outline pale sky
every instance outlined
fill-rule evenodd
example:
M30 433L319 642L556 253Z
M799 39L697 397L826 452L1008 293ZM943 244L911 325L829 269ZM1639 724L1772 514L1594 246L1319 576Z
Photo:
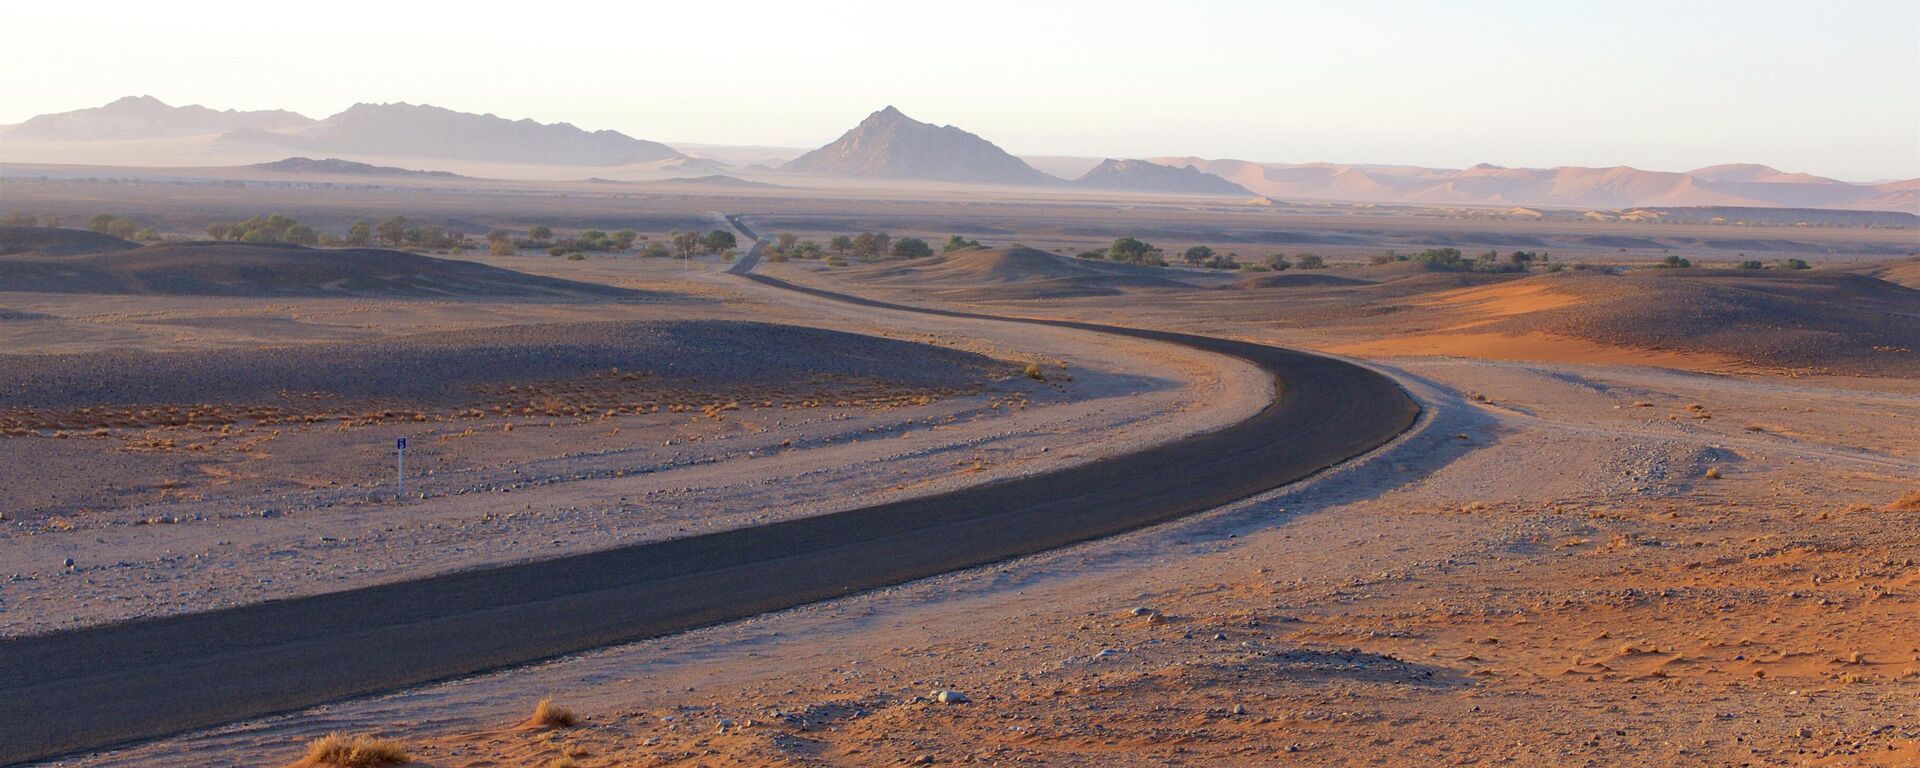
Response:
M169 103L245 109L286 108L321 118L361 101L406 101L625 133L668 142L813 146L828 142L870 112L890 103L922 121L960 125L1016 153L1129 157L1191 155L1285 162L1321 161L1462 167L1483 161L1509 166L1628 165L1662 171L1744 161L1853 180L1920 177L1920 0L1796 2L1366 2L923 2L467 3L52 2L29 0L7 8L8 44L0 47L0 124L147 93Z

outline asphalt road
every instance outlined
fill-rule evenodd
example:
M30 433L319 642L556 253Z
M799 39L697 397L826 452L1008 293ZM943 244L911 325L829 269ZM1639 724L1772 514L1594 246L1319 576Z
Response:
M1283 381L1273 403L1246 422L1087 465L919 498L750 528L301 598L0 641L0 765L115 745L692 629L1069 545L1197 513L1296 481L1387 442L1413 424L1419 408L1398 386L1380 374L1330 358L1239 341L1063 321L1024 320L1180 344L1246 359ZM868 306L967 317L988 316L902 307L746 275L761 283ZM750 270L760 251L757 243L736 269Z

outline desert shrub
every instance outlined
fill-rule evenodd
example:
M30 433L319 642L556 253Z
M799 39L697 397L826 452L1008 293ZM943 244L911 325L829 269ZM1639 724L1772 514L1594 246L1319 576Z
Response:
M1024 369L1024 374L1027 378L1038 381L1045 381L1046 379L1043 369L1038 363L1028 363Z
M1662 261L1660 265L1663 268L1692 268L1691 260L1675 255L1668 255Z
M1075 254L1076 258L1091 260L1103 260L1107 257L1103 251L1089 250Z
M567 260L572 261L583 261L586 257L584 253L579 251L573 251L566 255Z
M844 267L848 265L847 260L839 256L835 256L827 259L825 263L829 266L838 267Z
M567 252L564 247L555 245L547 249L548 255L555 257L559 257L563 255Z
M1546 266L1546 271L1550 273L1556 273L1561 271L1565 268L1565 264L1561 263L1553 263Z
M1763 269L1764 266L1762 262L1757 260L1746 260L1741 262L1737 265L1739 269L1756 270Z
M952 235L947 241L942 248L942 252L950 252L970 248L978 248L982 247L981 242L976 239L969 239L965 238L960 235Z
M489 247L489 253L494 256L512 256L517 254L516 248L513 242L509 239L503 239L499 240L494 240Z
M14 210L6 218L5 223L10 226L14 226L33 227L38 225L38 221L37 217Z
M1316 254L1303 254L1298 257L1296 265L1302 269L1318 269L1326 267L1326 263L1323 258Z
M1795 258L1781 260L1778 268L1790 270L1804 270L1811 269L1811 265L1806 260Z
M1274 271L1284 271L1294 266L1282 253L1276 253L1268 256L1266 260L1266 265Z
M146 227L139 230L136 234L136 239L143 241L157 241L161 239L155 228L151 227Z
M770 252L766 258L770 262L785 262L789 260L789 257L786 253L776 250Z
M550 728L569 727L577 724L578 718L570 708L554 704L549 696L539 701L528 723L533 726Z
M328 768L377 768L407 764L412 761L403 744L395 740L377 738L365 735L351 735L334 733L315 740L309 744L303 764L313 766L324 766Z
M671 252L667 245L660 242L649 242L640 252L641 257L654 258L666 258L671 256Z
M1270 272L1274 269L1264 264L1245 263L1240 266L1240 271L1251 272Z

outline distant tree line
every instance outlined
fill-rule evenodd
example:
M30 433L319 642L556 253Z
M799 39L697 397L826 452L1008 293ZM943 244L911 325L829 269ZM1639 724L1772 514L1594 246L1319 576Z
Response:
M774 243L769 249L768 259L774 261L785 261L791 259L827 259L829 264L844 265L846 255L865 262L899 259L925 258L934 255L935 251L926 240L916 237L895 238L886 232L863 232L856 235L840 235L831 237L825 247L813 240L802 240L799 236L789 233L776 235ZM943 250L949 252L967 248L982 247L978 240L969 240L956 235L949 238Z

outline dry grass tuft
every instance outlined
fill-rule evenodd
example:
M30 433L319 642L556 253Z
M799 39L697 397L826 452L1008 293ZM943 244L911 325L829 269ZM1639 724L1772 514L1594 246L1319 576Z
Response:
M1920 512L1920 491L1916 491L1893 502L1886 507L1886 511L1895 512Z
M1042 367L1037 363L1028 363L1025 367L1024 374L1027 378L1038 381L1045 381L1046 377Z
M550 697L541 699L537 704L532 717L527 721L527 725L534 727L549 728L570 727L578 723L578 716L569 708L555 705Z
M295 765L334 768L381 768L406 764L412 761L402 743L396 740L377 738L362 734L353 735L334 733L312 741L303 760Z

